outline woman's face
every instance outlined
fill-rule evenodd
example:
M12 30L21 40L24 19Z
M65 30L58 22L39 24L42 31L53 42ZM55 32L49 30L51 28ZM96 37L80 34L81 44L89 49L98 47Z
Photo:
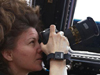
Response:
M38 71L42 69L41 62L42 64L42 53L41 48L38 42L38 35L37 31L33 28L29 28L29 29L21 34L18 39L17 43L17 47L13 50L12 51L13 58L12 65L13 65L18 69L20 69L28 71Z

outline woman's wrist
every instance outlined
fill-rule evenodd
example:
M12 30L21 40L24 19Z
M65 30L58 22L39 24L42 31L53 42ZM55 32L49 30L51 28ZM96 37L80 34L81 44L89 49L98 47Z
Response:
M55 66L60 67L63 66L61 67L66 66L66 60L57 60L51 59L50 62L50 67Z
M66 62L66 60L57 60L51 59L50 62L50 75L67 75Z

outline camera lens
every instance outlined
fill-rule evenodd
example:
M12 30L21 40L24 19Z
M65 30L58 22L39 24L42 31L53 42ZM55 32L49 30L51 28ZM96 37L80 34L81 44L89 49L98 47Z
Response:
M88 17L87 18L87 19L83 21L80 21L76 24L68 29L67 28L64 32L64 34L68 39L71 45L73 45L83 41L84 40L88 39L94 36L98 36L99 34L99 30L96 24L92 18Z

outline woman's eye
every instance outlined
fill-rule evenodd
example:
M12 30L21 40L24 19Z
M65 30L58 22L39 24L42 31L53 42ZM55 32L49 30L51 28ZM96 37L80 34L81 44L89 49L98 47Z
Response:
M30 44L35 42L33 41L31 41Z

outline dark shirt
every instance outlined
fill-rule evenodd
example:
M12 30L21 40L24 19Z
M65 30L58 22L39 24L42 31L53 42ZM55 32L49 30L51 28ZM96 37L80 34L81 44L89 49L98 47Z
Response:
M6 75L4 73L0 72L0 75Z

